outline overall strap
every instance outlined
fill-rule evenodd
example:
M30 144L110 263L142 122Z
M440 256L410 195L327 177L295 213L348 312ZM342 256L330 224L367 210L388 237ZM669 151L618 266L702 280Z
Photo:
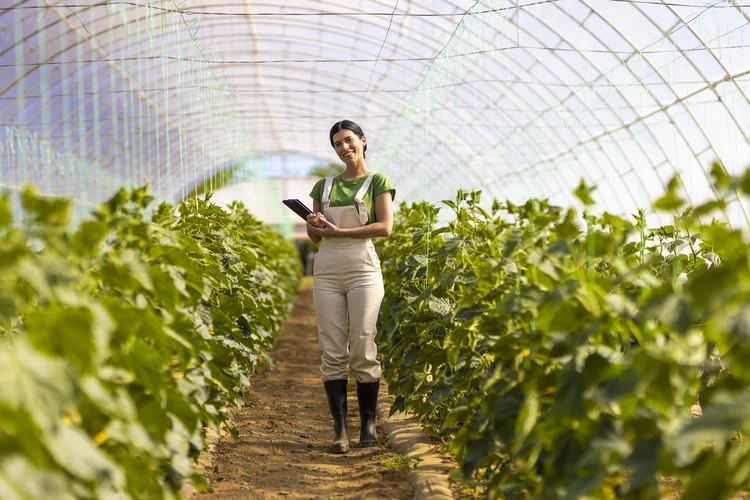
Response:
M360 221L362 225L366 225L368 220L368 214L367 207L363 200L372 182L373 178L375 174L373 173L368 176L354 198L354 202L357 204L359 213Z
M332 190L332 186L334 178L333 177L329 177L325 179L325 182L321 200L321 211L324 215L329 206L331 190Z

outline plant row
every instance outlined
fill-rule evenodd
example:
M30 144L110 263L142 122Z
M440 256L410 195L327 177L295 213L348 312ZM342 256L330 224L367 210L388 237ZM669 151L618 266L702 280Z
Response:
M593 189L582 183L574 193L586 208L583 214L553 206L544 200L530 200L522 205L494 201L487 210L480 204L480 192L459 192L456 200L443 202L455 215L446 226L436 227L439 208L427 203L401 204L392 236L380 246L387 292L379 324L378 340L390 393L397 395L393 410L410 410L442 436L459 461L464 480L494 499L538 498L551 499L606 498L656 499L673 487L686 499L719 499L750 486L750 443L742 437L750 428L750 256L746 234L710 217L727 209L727 199L750 195L750 171L733 178L718 163L711 168L715 200L692 208L685 205L676 177L653 208L676 214L672 225L648 228L644 210L629 219L606 213L591 214ZM692 419L690 408L699 401L704 416Z
M154 207L146 189L119 192L75 228L70 227L71 202L42 197L29 190L22 195L22 213L12 215L8 198L0 198L0 489L5 499L110 498L176 498L186 477L202 486L203 476L192 471L192 462L205 446L205 430L229 423L227 407L241 402L249 377L264 362L271 363L268 353L298 287L301 271L296 250L279 235L260 223L238 204L225 211L206 200L192 199L175 208L166 204Z

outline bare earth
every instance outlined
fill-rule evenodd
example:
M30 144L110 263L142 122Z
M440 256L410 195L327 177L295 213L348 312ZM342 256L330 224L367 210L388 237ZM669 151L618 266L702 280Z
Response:
M367 448L357 448L359 424L354 380L349 382L349 427L353 448L347 455L334 455L327 451L333 432L332 422L319 370L321 352L317 340L311 281L308 277L304 282L300 294L271 355L277 364L274 370L265 369L253 378L247 405L232 412L240 435L237 442L228 435L217 444L213 458L214 469L207 474L212 491L194 496L195 500L282 498L321 499L407 499L412 497L403 460L383 444ZM381 438L383 431L379 421L378 432Z

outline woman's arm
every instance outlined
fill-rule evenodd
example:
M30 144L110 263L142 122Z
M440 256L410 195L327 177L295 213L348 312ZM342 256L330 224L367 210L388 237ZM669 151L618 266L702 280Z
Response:
M318 236L335 237L345 237L352 238L367 239L390 236L392 230L393 222L392 196L389 190L378 195L375 200L376 215L377 221L371 224L355 228L341 229L330 223L325 228L317 228L308 226L308 235L312 232Z
M307 230L307 234L310 239L315 243L321 242L321 236L316 234L311 231L311 227L318 223L319 218L320 214L320 206L319 201L313 200L313 211L314 213L307 216L307 223L308 221Z

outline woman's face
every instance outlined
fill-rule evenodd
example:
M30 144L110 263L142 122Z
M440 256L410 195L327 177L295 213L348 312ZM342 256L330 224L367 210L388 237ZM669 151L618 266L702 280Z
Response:
M354 164L363 159L364 159L364 148L366 141L365 137L360 138L352 131L344 129L333 135L333 146L337 154L342 161L348 165Z

